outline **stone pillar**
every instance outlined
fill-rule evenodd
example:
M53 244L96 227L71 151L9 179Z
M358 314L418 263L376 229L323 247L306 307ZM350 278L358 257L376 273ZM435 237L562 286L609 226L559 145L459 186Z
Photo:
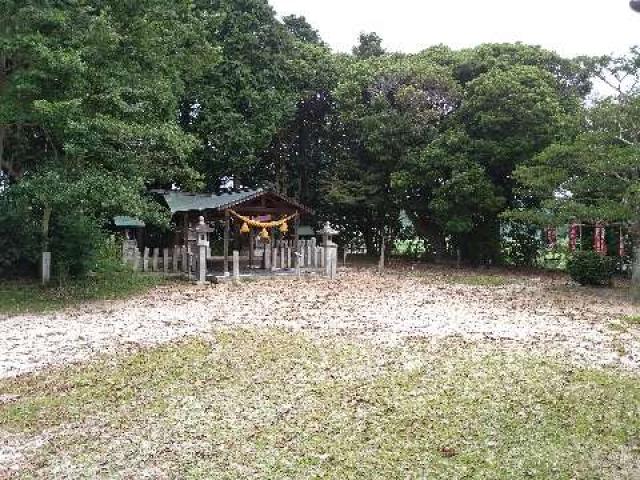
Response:
M278 266L278 249L277 245L274 245L272 249L272 255L271 270L272 272L276 270Z
M331 275L331 279L335 279L337 276L338 255L338 246L336 245L333 250L333 258Z
M174 246L173 252L172 265L172 271L175 273L179 272L178 271L178 264L180 253L180 247L178 246Z
M239 282L240 280L240 258L239 251L235 250L233 252L233 278L235 282Z
M139 250L136 250L133 254L133 262L132 267L134 271L139 271L140 269L140 254Z
M319 255L320 259L319 266L320 268L324 268L325 266L326 254L325 256L326 248L327 247L319 247Z
M181 270L182 272L187 274L189 273L188 264L188 249L186 245L181 248Z
M271 269L271 244L270 242L264 245L264 267L266 271L270 271Z
M300 278L301 276L301 253L296 251L295 254L295 268L297 277Z
M159 271L159 248L154 248L153 251L152 265L152 269L155 273Z
M306 249L306 242L305 240L301 240L300 242L299 240L299 251L301 255L300 258L300 267L303 268L305 267L306 263L305 253Z
M51 278L51 252L42 252L42 261L41 266L42 280L42 284L45 285L49 283Z
M207 253L207 247L204 245L198 245L198 253L199 251L197 266L197 284L205 284L206 282Z
M286 247L286 257L287 255L286 267L287 269L291 269L292 267L292 255L291 257L292 252L292 248L290 245Z
M286 250L285 241L281 242L280 251L280 261L281 269L283 269L283 270L287 268L286 263Z
M170 249L166 248L163 251L163 271L165 275L168 274L169 270L169 250Z
M144 247L143 258L143 263L142 261L143 267L143 271L148 273L149 269L149 256L150 252L148 247Z

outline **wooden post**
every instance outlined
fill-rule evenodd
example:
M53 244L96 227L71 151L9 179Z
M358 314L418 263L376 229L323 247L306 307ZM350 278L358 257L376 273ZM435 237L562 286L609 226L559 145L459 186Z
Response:
M240 274L239 251L235 250L233 252L233 276L234 282L239 282L240 278Z
M224 275L225 277L229 276L229 257L230 235L230 212L227 210L225 210L224 231Z
M299 252L299 235L300 217L299 212L296 212L296 216L294 220L294 246L295 252Z
M249 234L249 267L252 272L254 264L255 246L255 236L253 228L251 228Z
M381 236L381 246L379 262L378 266L378 270L381 274L384 271L385 267L385 247L386 249L385 241L384 232Z
M183 238L182 261L182 271L190 277L190 273L189 242L189 225L188 214L186 211L183 215Z

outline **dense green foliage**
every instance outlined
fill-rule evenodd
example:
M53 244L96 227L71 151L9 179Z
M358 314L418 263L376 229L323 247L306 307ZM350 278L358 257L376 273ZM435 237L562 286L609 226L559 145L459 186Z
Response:
M571 255L567 264L567 270L572 279L582 285L602 286L610 283L615 269L615 261L610 257L602 256L593 251L578 251Z
M429 257L451 256L474 262L531 264L539 247L533 227L577 220L629 222L638 236L637 126L640 116L637 85L627 79L638 78L638 50L625 59L566 59L540 48L519 44L491 44L455 51L440 45L412 55L385 52L378 34L362 33L351 55L333 53L303 16L278 19L267 0L148 0L141 2L90 0L85 2L1 0L4 21L0 31L0 194L11 208L2 213L8 222L0 242L9 246L0 256L0 268L34 270L37 250L62 242L60 225L83 217L101 227L115 214L136 215L157 226L167 225L167 215L145 192L154 187L217 190L224 187L270 186L305 203L342 230L341 243L362 243L372 254L403 239L419 239ZM607 81L621 79L614 96L586 106L594 74ZM505 245L505 226L515 235Z

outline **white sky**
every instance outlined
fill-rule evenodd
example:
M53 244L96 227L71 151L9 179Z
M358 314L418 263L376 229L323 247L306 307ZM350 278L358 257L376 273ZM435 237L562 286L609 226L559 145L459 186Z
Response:
M486 42L521 42L542 46L569 57L582 54L624 53L632 46L640 43L640 13L633 13L627 0L269 0L280 16L291 14L302 15L320 32L323 39L337 51L350 51L361 31L375 31L383 38L385 49L392 51L415 52L441 42L453 48L471 47Z

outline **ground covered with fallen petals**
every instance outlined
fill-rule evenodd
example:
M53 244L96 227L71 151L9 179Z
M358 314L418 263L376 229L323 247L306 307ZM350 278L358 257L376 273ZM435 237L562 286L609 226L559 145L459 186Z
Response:
M50 314L0 317L0 418L0 478L272 478L640 478L640 331L638 312L623 289L586 289L570 285L563 276L404 268L379 275L368 269L342 271L335 283L313 277L300 280L284 278L202 287L182 285L160 287L139 298L94 304Z

